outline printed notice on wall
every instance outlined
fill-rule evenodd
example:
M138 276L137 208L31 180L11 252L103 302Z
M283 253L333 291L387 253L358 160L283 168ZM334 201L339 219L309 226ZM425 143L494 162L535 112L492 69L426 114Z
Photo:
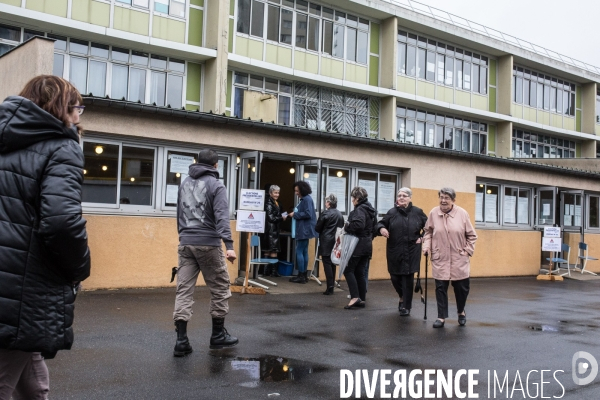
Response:
M328 182L327 186L328 194L333 193L337 197L338 201L337 209L341 212L346 212L346 178L344 177L340 178L336 177L328 177Z
M305 172L303 178L303 180L309 184L314 194L318 193L318 177L316 173L309 173Z
M218 162L217 169L219 176L219 178L224 178L224 160L219 160Z
M242 210L253 210L260 211L264 210L265 194L265 190L247 189L241 189L240 192L239 208Z
M572 224L572 222L573 216L569 215L564 215L564 221L563 225L566 226L571 226Z
M475 221L478 222L483 222L483 202L484 196L483 198L483 193L477 192L476 195L476 204Z
M167 185L166 190L166 196L165 203L168 204L175 204L177 203L179 186L177 185Z
M551 208L549 203L545 203L544 205L543 203L542 213L542 217L549 218L551 215Z
M529 222L529 199L520 197L518 200L517 221L518 224L528 224Z
M264 233L265 217L265 211L257 211L237 210L236 231L244 232Z
M582 210L582 206L575 205L574 208L574 215L577 217L581 217Z
M362 187L367 191L368 195L368 199L374 208L376 208L376 181L364 180L359 179L358 182L358 186ZM381 210L378 211L381 212Z
M170 157L170 168L169 173L180 173L187 174L189 170L189 166L194 163L194 158L191 156L186 156L182 155L172 154Z
M379 213L386 213L390 209L394 207L396 192L396 184L393 182L387 182L379 181L379 188L378 197L379 201L378 210Z
M485 222L490 222L494 223L498 222L497 211L497 194L485 194Z
M504 197L504 222L513 224L516 223L515 216L516 212L516 208L517 198L516 196L508 196L508 195Z

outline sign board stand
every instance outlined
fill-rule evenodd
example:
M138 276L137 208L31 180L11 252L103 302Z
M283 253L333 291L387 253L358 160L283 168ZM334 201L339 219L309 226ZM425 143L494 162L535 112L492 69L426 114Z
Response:
M556 253L560 254L562 250L561 245L562 244L560 227L544 227L544 235L542 239L542 251L550 251L549 269L547 274L539 274L536 279L538 280L555 281L562 281L565 279L559 275L553 275L553 272L559 272L557 271L553 271L553 261Z

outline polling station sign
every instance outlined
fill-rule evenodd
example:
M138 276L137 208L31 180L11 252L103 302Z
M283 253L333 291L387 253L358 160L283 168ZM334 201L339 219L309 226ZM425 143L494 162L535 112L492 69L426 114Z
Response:
M241 232L263 233L265 224L265 211L259 211L237 210L236 231Z
M561 228L559 227L544 227L544 235L542 235L546 238L560 238L561 236Z
M251 210L262 211L264 210L265 194L265 190L245 189L241 189L240 195L239 206L239 210Z
M560 238L551 238L553 237L548 238L544 237L543 239L542 237L542 251L557 252L561 252L561 247L562 243Z

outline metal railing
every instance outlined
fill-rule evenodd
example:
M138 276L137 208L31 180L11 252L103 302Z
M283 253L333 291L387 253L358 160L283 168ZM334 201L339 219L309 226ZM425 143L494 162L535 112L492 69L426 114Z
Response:
M522 49L536 53L595 74L600 76L600 68L564 55L516 37L485 26L456 15L447 12L412 0L381 0L383 1L433 18L471 31L488 37L494 39L501 40L511 45L517 46Z

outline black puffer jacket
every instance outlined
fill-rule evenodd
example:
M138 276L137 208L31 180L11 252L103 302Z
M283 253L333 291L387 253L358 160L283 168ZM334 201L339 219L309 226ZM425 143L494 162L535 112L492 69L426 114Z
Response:
M42 353L46 358L52 358L58 350L71 348L73 342L74 284L87 278L90 272L90 255L87 243L86 223L81 214L81 194L84 160L76 130L67 127L59 120L23 97L10 96L0 106L0 348Z
M352 255L354 257L367 256L370 258L372 254L372 240L375 235L374 232L377 221L377 212L367 200L364 200L359 203L349 215L348 220L345 226L345 231L348 233L358 237L359 241Z
M329 257L335 244L335 236L338 228L342 228L344 225L344 219L340 211L335 208L330 208L323 211L318 218L315 229L319 234L319 255Z
M280 241L279 239L280 225L283 220L280 208L272 197L268 196L266 201L265 208L266 213L265 230L261 237L261 251L280 252Z
M389 233L386 250L388 269L389 274L402 274L407 275L413 273L418 272L420 268L421 252L421 244L416 242L422 236L427 217L421 209L414 206L410 203L407 208L403 208L396 206L389 210L376 227L376 234L380 235L380 228L386 228Z

